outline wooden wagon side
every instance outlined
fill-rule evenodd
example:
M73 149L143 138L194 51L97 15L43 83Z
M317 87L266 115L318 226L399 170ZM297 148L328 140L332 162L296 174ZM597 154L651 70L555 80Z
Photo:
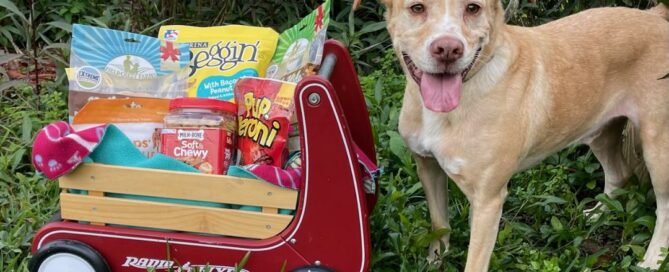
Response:
M67 220L86 221L92 224L112 224L177 231L192 232L261 239L275 236L287 227L294 216L278 214L278 209L295 209L297 198L297 191L281 188L262 181L226 176L144 169L95 164L87 164L58 180L63 191L60 196L62 218ZM138 199L131 196L154 197L183 200L198 201L209 204L226 204L261 207L262 212L247 211L207 205L195 205ZM110 194L122 194L130 197L112 197ZM86 194L77 193L69 189L88 191Z

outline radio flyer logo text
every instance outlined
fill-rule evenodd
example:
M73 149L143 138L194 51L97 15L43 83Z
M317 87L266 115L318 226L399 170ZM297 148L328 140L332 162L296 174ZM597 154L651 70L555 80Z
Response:
M207 271L216 272L235 272L235 267L231 266L203 264L192 264L187 262L181 266L177 266L174 261L159 259L141 258L130 256L126 256L126 260L121 267L131 267L144 270L153 269L154 271L169 270L176 272L185 272L204 271L205 268L210 269ZM240 272L250 272L248 269L241 269Z

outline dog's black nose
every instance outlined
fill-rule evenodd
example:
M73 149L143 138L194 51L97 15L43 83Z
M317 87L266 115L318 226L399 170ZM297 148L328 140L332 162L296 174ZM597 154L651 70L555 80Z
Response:
M451 37L443 37L437 39L431 43L430 47L432 56L439 61L447 64L452 63L456 61L462 57L464 52L464 44L459 40L455 38Z

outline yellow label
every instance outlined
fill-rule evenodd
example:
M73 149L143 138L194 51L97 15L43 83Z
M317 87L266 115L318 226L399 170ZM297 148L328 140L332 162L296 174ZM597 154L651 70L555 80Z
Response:
M193 97L215 98L235 103L233 85L239 78L247 76L263 77L276 48L279 33L270 28L266 28L236 25L232 25L212 27L198 27L174 25L160 27L159 38L164 41L172 41L176 43L186 43L190 45L191 57L188 96Z

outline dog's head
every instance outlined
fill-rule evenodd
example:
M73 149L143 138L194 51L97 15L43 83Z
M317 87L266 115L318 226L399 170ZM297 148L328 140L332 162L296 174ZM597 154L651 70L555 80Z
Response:
M463 83L474 75L472 69L481 59L481 54L494 38L496 26L504 25L504 10L500 0L382 0L387 9L386 13L387 27L397 54L402 59L407 77L414 80L419 87L425 106L432 111L441 112L450 112L458 106Z

